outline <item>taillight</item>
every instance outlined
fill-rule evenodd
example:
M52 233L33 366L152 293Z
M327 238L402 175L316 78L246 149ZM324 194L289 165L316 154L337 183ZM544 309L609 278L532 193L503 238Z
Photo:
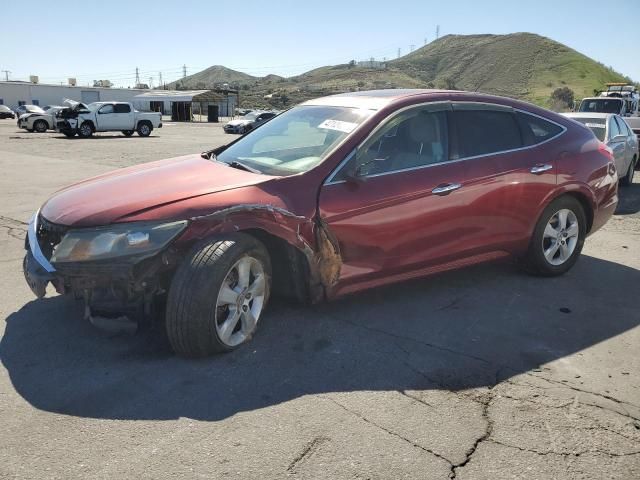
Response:
M605 144L601 142L599 144L598 150L602 153L607 156L609 161L612 162L614 161L614 157L612 149Z

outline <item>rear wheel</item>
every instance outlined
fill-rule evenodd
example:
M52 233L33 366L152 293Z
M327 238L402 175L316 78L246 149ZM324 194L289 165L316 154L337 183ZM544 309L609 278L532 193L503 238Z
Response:
M258 321L268 301L270 289L271 269L270 258L264 246L253 237L239 233L226 236L196 247L179 268L172 281L167 302L166 327L170 344L176 353L190 357L204 357L214 353L230 351L250 340L256 330Z
M122 133L124 135L127 137L131 137L133 135L134 131L135 130L123 130Z
M544 211L539 219L530 242L529 248L524 260L523 265L528 272L535 275L548 276L562 275L572 268L581 253L586 235L586 216L583 208L578 200L570 196L564 196L553 201Z
M43 120L37 120L34 124L33 126L35 131L39 133L45 133L48 128L48 124Z
M630 164L628 170L625 175L620 181L621 185L626 186L628 186L632 184L635 171L635 157Z
M152 129L151 125L147 122L142 122L137 126L137 131L138 135L142 137L146 137L150 135L152 130Z

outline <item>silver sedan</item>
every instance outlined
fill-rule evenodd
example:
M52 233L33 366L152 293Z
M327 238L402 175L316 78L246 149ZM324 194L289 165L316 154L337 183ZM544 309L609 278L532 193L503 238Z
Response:
M613 152L617 171L622 185L630 185L633 181L634 171L639 159L639 151L638 138L629 127L622 117L616 114L584 112L565 113L564 115L582 124L591 129L598 139L610 147Z

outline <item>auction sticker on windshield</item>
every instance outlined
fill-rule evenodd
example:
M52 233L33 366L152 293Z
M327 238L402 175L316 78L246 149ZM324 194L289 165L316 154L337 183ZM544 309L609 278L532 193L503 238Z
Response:
M350 133L356 128L358 124L356 123L337 120L328 119L321 123L317 128L334 130L346 133Z
M589 128L605 128L605 124L589 123L585 123L585 126Z

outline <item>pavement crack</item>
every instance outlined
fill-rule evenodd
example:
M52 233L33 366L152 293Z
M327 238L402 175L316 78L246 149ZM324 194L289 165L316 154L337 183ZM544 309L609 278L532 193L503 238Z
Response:
M543 450L545 451L530 448L526 448L519 446L507 443L494 439L487 439L492 443L509 448L515 449L524 452L535 454L541 456L551 455L565 457L578 457L591 454L602 455L613 457L622 457L640 455L640 450L632 452L622 453L609 452L597 449L587 450L572 452L565 451Z
M350 409L344 405L332 398L328 396L326 398L347 412L368 424L380 430L409 444L414 447L432 455L441 460L445 461L450 467L453 465L451 461L444 456L405 437L374 422L357 412Z
M310 442L306 444L302 451L295 457L287 468L287 472L294 473L296 468L299 463L308 458L312 456L322 445L330 440L328 437L318 436L313 438Z
M0 228L6 229L6 233L12 237L20 240L24 240L25 235L27 232L27 223L8 217L4 216L0 216Z

